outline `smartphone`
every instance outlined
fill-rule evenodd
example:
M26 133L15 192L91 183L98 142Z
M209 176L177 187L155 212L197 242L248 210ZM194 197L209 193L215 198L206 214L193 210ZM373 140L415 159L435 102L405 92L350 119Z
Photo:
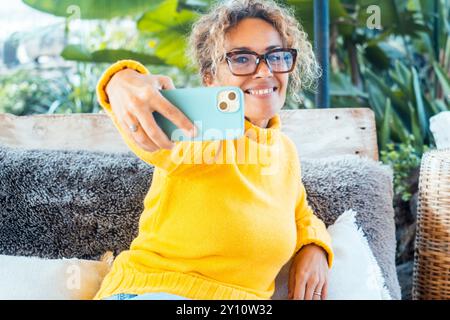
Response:
M197 127L197 136L193 138L185 135L183 130L179 128L168 119L156 111L153 112L155 120L171 141L188 141L227 140L240 138L244 133L244 92L238 87L230 87L208 87L188 88L168 90L160 90L162 95L182 112L186 115L189 120Z

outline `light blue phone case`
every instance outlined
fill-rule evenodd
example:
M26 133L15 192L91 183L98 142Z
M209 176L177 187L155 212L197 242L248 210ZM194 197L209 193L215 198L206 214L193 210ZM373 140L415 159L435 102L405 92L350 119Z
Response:
M244 95L241 89L237 87L201 87L197 88L188 88L169 90L161 90L161 94L185 114L198 129L197 136L193 138L185 135L183 130L179 128L169 120L156 111L153 114L157 123L166 134L171 141L184 141L189 140L196 141L237 139L244 134Z

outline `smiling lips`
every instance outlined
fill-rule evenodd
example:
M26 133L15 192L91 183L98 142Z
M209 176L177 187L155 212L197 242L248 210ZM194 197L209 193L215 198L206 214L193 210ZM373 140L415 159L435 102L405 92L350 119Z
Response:
M245 90L245 93L255 96L263 97L267 97L268 96L277 90L277 88L276 87L273 87L269 88L251 89Z

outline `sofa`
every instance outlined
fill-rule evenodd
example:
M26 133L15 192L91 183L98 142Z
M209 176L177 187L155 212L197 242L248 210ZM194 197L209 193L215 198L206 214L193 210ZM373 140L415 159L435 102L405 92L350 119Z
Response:
M107 115L100 114L85 114L16 116L9 114L0 114L0 259L3 272L14 274L20 269L24 276L4 280L9 282L0 287L14 286L17 291L15 297L20 298L25 290L20 291L20 282L28 286L28 291L36 289L35 298L89 299L105 274L115 255L128 248L137 233L140 213L143 209L143 200L152 181L153 168L136 157L127 147ZM356 246L361 242L367 242L366 257L372 257L378 271L369 270L371 274L379 274L384 289L390 299L402 299L395 266L395 226L392 202L393 195L392 170L378 161L378 155L374 114L370 109L343 109L281 110L282 130L296 143L302 167L302 179L308 194L308 202L316 214L324 221L328 228L343 236L336 248L343 251L342 268L335 275L335 283L343 295L337 297L362 298L366 296L346 295L339 283L347 283L359 266L363 270L366 265L356 262ZM72 295L53 289L51 294L46 295L35 286L50 287L49 283L69 281L61 272L62 265L68 268L68 261L79 270L89 270L80 287L86 288L83 294ZM284 299L287 293L286 278L290 261L280 271L276 281L276 290L272 299ZM336 227L339 219L355 225L355 241L344 240L348 229ZM59 271L37 273L34 280L29 274L50 262L58 264ZM2 293L0 288L0 299L12 297L12 291Z

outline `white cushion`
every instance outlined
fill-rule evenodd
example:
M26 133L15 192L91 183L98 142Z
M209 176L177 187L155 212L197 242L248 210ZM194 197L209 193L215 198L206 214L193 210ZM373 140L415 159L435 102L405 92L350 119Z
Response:
M365 237L362 231L357 225L355 219L355 211L351 210L347 210L337 218L334 224L329 226L327 229L332 239L332 245L334 253L334 260L333 265L329 273L328 294L327 300L391 300L390 294L385 286L383 277L380 269ZM272 299L276 300L287 299L289 273L289 269L292 262L292 258L281 270L276 279L276 289Z
M77 259L42 259L34 257L21 257L0 255L0 299L60 299L67 300L92 299L98 290L103 279L109 270L112 260L112 253L103 256L102 261L93 261ZM355 222L355 212L347 209L328 229L332 239L332 244L335 255L333 266L329 273L328 300L390 300L391 298L384 282L380 269L365 237L362 231ZM276 289L272 299L286 299L290 261L282 269L276 278Z
M332 239L332 245L335 256L333 266L329 274L328 300L391 300L390 294L384 284L384 280L377 262L370 248L367 240L363 232L357 225L355 221L355 212L352 210L347 210L339 217L334 224L329 226L328 229Z
M109 270L112 257L112 253L108 253L103 257L102 261L93 261L77 259L43 259L36 257L28 257L0 255L0 299L17 300L15 299L28 300L79 300L92 299L100 287L101 282Z

